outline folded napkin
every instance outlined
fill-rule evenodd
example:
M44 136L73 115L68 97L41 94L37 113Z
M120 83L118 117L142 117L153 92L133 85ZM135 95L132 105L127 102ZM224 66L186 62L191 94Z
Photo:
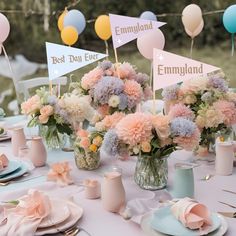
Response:
M9 161L6 155L5 154L1 154L0 157L0 170L1 170L8 166Z
M9 206L2 207L1 211L3 211L3 217L0 224L0 235L5 236L26 236L34 235L42 219L49 215L51 210L51 206L50 202L49 197L42 192L38 191L39 190L30 189L27 194L17 200L17 205L9 207Z
M199 229L201 233L208 233L209 228L212 224L209 211L205 205L201 204L194 200L189 198L184 198L175 203L171 208L171 210L173 214L184 226L193 230L198 229Z
M70 171L71 169L68 162L59 162L61 163L56 163L52 164L51 169L48 173L47 178L47 180L57 182L59 185L64 186L74 183L73 182L72 178L71 180Z

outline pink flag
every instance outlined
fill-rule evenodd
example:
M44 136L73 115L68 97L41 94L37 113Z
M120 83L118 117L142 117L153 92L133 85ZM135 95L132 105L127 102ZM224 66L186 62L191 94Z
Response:
M109 14L111 27L113 44L114 48L117 48L151 31L155 30L165 24L167 24L164 22L154 21L137 18L133 17L121 16L122 15Z
M203 75L206 75L220 69L220 68L207 64L194 60L181 56L158 49L154 49L153 53L153 90L157 90L186 80L199 77Z

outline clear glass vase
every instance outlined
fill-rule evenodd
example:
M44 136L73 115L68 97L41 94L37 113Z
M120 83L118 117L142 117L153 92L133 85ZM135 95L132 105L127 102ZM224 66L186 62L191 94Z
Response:
M75 147L74 153L75 157L76 166L80 169L89 170L93 170L98 168L100 164L100 153L99 151L95 152L87 152L83 150L85 149L77 148Z
M136 166L134 177L135 182L143 189L150 190L156 190L161 189L166 187L168 178L168 164L167 160L168 156L160 157L156 157L145 155L141 156L139 156L137 161Z

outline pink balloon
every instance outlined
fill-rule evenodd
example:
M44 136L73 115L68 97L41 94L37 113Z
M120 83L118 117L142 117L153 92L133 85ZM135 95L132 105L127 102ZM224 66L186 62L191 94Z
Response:
M192 38L193 38L200 34L204 26L204 21L202 20L199 25L194 32L192 32L185 27L185 30L188 35Z
M140 53L146 58L150 60L154 59L153 58L153 49L155 48L163 50L165 43L165 39L164 35L160 29L158 29L148 33L143 36L139 37L137 40L137 46Z
M10 32L10 25L8 20L5 15L4 16L1 12L0 14L0 43L3 43L7 38Z

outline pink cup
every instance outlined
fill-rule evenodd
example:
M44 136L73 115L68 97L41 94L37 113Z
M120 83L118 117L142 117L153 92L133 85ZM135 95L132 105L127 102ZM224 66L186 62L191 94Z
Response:
M101 187L100 183L97 180L87 179L85 180L84 181L85 193L85 197L88 199L95 199L100 198L101 194Z

